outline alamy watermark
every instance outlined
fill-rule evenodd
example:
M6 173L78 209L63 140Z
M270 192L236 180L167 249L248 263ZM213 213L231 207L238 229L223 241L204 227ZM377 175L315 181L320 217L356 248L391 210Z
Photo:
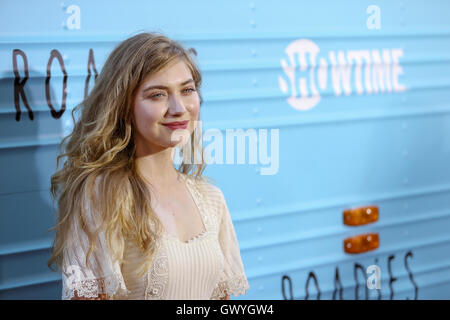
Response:
M261 129L249 128L245 130L241 128L225 129L225 134L222 130L215 128L211 128L202 133L201 121L194 121L194 140L197 135L197 146L198 151L203 149L203 160L200 152L194 152L194 155L191 154L191 144L189 131L184 129L178 129L173 132L171 138L172 141L181 141L177 146L179 152L181 145L182 157L178 152L174 152L174 163L181 164L182 162L190 164L200 164L204 161L207 164L259 164L266 167L260 167L260 175L274 175L278 172L279 166L279 129ZM203 148L204 142L209 143ZM269 139L270 141L270 152L269 149Z
M369 276L370 273L370 275L367 279L367 288L370 289L381 289L381 271L379 266L377 265L371 265L367 267L366 272Z
M375 5L369 5L366 10L366 13L370 15L367 19L366 23L366 27L369 29L374 30L372 29L380 30L381 28L381 10L379 6Z

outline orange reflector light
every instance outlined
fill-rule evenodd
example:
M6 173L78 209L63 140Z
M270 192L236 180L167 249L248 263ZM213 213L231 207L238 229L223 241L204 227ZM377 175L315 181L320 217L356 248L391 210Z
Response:
M344 239L344 249L346 253L353 254L357 254L362 253L373 250L379 247L379 235L376 233L371 233L367 234L359 235L352 237Z
M379 216L378 211L378 206L366 206L368 207L363 207L345 210L343 214L343 222L345 225L354 226L362 225L370 223L377 221Z

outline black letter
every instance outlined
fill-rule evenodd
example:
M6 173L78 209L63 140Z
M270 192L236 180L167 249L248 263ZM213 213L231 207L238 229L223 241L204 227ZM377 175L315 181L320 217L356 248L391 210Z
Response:
M289 300L294 300L292 288L292 282L290 277L286 275L283 275L282 280L282 293L284 300L288 300L287 296L286 298L284 280L286 280L287 278L289 285L289 290L290 296Z
M308 300L309 294L308 290L310 278L313 278L315 283L316 288L318 293L317 294L317 300L320 300L320 290L319 286L318 281L314 273L312 272L310 272L308 276L305 288L306 294L305 300Z
M89 51L88 62L87 68L88 74L86 78L85 83L84 98L86 98L88 94L89 81L91 76L91 66L93 69L95 74L95 78L94 79L96 80L98 76L98 73L95 65L94 54L92 47Z
M22 50L18 49L14 49L12 58L13 66L13 70L15 78L14 79L14 101L16 112L16 121L20 121L21 112L20 107L20 100L19 93L21 95L25 106L27 109L30 120L34 119L33 113L30 107L28 102L24 91L24 87L26 82L29 77L28 63L27 58L25 54ZM18 70L17 61L17 55L23 56L22 57L24 65L24 70L25 76L21 82L20 77Z
M336 267L335 272L335 277L334 284L335 288L333 294L333 300L337 299L336 298L336 294L338 289L337 288L339 285L339 299L342 300L343 300L343 289L338 270L338 267Z
M368 296L367 279L367 275L365 271L363 266L357 263L355 263L354 266L354 276L356 284L355 291L355 299L358 300L359 298L359 285L357 273L357 270L360 269L363 273L365 280L364 284L366 297L365 300L368 300Z
M395 255L392 255L388 257L388 269L390 280L389 279L389 284L391 292L390 298L392 301L394 293L393 290L392 283L396 281L397 279L392 276L391 265L391 259L392 261L395 257Z
M413 257L413 255L411 251L408 251L404 258L405 266L408 271L409 277L414 286L415 290L415 293L414 300L417 300L418 298L418 287L413 278L412 272L411 272L407 263L407 258L410 257L408 256Z
M51 110L51 115L56 119L60 118L64 112L66 107L67 83L67 74L62 57L58 50L53 49L51 52L47 67L47 75L45 85L47 103ZM56 112L51 102L50 89L51 66L54 58L57 58L64 76L63 81L63 91L61 107L60 111Z

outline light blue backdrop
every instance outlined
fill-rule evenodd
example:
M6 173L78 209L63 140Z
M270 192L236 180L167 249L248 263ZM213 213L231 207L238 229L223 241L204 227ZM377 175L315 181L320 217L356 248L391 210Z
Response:
M269 151L279 149L270 159L272 165L279 161L271 175L261 174L269 165L260 161L256 164L210 164L205 173L217 180L226 197L239 241L250 290L238 299L331 299L340 297L335 288L336 271L343 287L342 299L450 299L450 37L450 1L427 1L333 0L304 1L9 1L2 0L0 6L0 286L0 299L61 299L61 280L46 267L53 235L48 229L54 225L49 178L55 169L57 144L71 128L71 109L82 99L86 85L91 89L94 73L87 82L89 53L91 49L99 72L109 52L118 42L140 31L160 31L196 50L203 77L203 130L217 128L225 135L226 129L265 130L279 138L269 142ZM342 224L342 212L347 208L377 204L380 211L379 221L365 226L349 227ZM363 254L349 255L343 251L343 239L367 232L379 232L380 248ZM381 273L381 290L366 289L366 268L377 264ZM64 75L57 59L52 60L49 85L50 99L46 95L47 67L52 52L61 55L66 73L66 96L63 92ZM24 85L25 67L29 74ZM31 111L26 110L24 95ZM14 59L18 65L14 74Z

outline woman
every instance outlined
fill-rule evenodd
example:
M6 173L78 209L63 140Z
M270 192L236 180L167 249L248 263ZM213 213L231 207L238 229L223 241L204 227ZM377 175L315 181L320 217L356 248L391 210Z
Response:
M52 255L48 263L50 269L54 263L63 274L63 299L229 299L231 294L237 295L244 294L249 287L242 263L237 239L225 199L221 190L201 175L205 167L202 150L198 147L201 137L195 128L202 100L200 92L201 74L189 52L178 43L159 33L141 33L124 41L115 48L108 58L90 94L74 111L81 109L81 116L72 133L62 141L61 146L64 150L57 160L67 157L63 167L51 177L51 193L58 202L58 220ZM174 149L180 147L183 161L177 170L173 165Z

